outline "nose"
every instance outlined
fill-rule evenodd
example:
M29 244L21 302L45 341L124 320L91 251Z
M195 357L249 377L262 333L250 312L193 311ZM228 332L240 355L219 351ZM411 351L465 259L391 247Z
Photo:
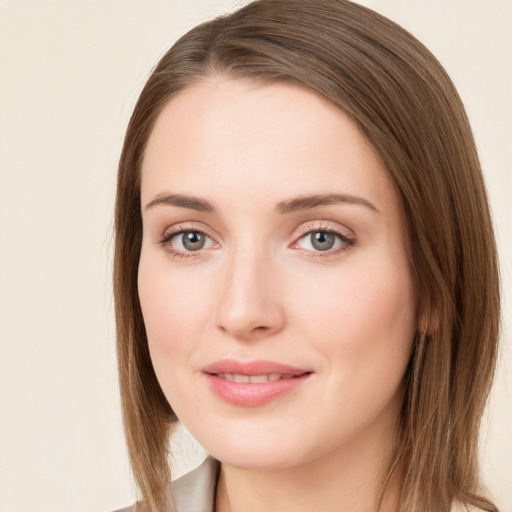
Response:
M246 254L236 254L226 262L226 269L222 278L221 294L217 310L217 327L237 339L243 341L248 341L260 339L276 334L282 330L285 324L285 312L279 291L279 281L272 269L272 265L264 255Z

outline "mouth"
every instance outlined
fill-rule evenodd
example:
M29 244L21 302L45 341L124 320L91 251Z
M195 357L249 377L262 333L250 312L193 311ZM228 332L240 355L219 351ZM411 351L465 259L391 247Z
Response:
M255 383L272 382L284 379L291 379L296 377L296 375L288 374L283 374L275 373L256 375L235 374L231 373L219 373L214 375L218 378L224 379L231 382L244 383Z
M242 407L255 407L262 406L282 395L297 390L314 373L308 369L304 369L269 361L242 362L231 360L221 360L205 367L201 370L207 379L210 389L217 397L232 405Z
M271 377L271 380L278 380L282 378L291 378L302 375L306 373L311 373L311 370L272 361L258 360L245 362L229 359L224 359L215 362L204 367L202 370L205 373L214 375L231 380L230 376L241 377Z

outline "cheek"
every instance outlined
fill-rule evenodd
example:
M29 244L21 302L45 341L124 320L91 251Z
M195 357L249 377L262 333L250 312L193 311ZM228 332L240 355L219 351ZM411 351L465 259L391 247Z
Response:
M361 382L365 375L385 374L400 378L409 358L416 327L416 300L408 268L402 261L387 257L360 258L342 268L327 279L306 283L304 290L295 292L295 296L305 298L298 301L297 317L302 318L302 330L306 332L311 343L324 354L326 362L340 379L352 376L355 382Z
M139 295L148 341L150 356L157 379L167 400L179 415L184 409L190 415L203 416L198 404L197 389L190 384L191 357L203 339L205 326L212 319L211 302L211 289L204 278L196 275L171 269L168 261L159 262L157 258L145 258L143 253L140 260L138 280Z
M335 279L327 280L323 287L316 287L316 294L309 299L300 312L302 319L301 330L307 337L311 346L322 355L323 365L320 373L323 385L323 399L325 407L317 406L318 413L324 420L320 425L331 425L332 429L318 434L335 438L365 428L381 417L393 422L401 405L401 385L410 357L415 330L415 299L408 272L399 270L393 265L378 266L367 264L361 273L353 268L339 273ZM334 415L338 418L335 424L329 420Z
M168 264L151 261L142 254L139 269L138 279L139 295L152 361L159 380L167 380L165 373L167 368L174 366L185 369L189 354L199 342L206 323L210 322L212 317L211 305L211 291L207 281L196 272L193 276L186 272L177 272L170 269Z

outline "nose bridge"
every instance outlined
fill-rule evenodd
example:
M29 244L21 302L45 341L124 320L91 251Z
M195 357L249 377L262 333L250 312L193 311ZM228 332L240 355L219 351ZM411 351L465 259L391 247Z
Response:
M232 248L226 261L222 281L217 320L219 328L239 339L250 339L276 333L281 329L284 323L284 311L276 293L277 283L274 274L274 265L271 260L270 252L261 244L248 241L241 241Z

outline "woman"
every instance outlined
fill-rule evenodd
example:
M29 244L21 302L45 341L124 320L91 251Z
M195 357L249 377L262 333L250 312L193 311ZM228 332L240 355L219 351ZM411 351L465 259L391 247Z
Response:
M485 189L471 132L461 101L442 67L425 47L400 27L366 8L341 0L259 0L230 15L196 27L177 42L158 64L141 94L129 124L119 168L116 220L115 285L119 364L126 435L133 470L144 499L137 509L189 511L318 510L445 511L459 507L497 510L482 493L478 477L477 440L479 424L495 366L499 317L499 288L495 246ZM168 438L179 418L212 456L200 469L169 486Z

